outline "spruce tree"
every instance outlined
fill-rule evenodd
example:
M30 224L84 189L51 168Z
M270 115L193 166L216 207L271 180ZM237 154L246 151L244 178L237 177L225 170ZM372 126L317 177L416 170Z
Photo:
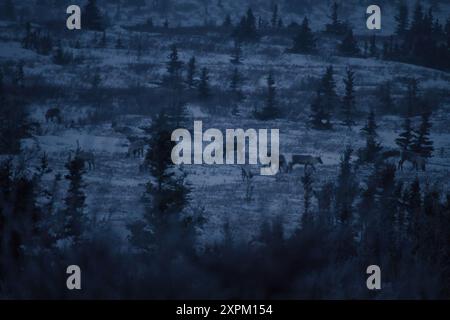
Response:
M86 173L84 160L79 157L76 152L74 159L70 160L65 166L69 170L69 174L64 177L69 181L69 186L65 200L66 207L64 213L65 218L64 225L64 234L59 236L64 238L71 237L75 243L79 242L85 230L86 222L86 218L84 210L86 197L83 190L85 187L83 180L83 174Z
M302 224L302 227L305 228L311 225L314 221L314 219L311 207L312 205L313 189L312 185L313 183L313 179L311 170L305 170L303 176L301 180L303 187L304 192L303 196L304 202L304 209L301 220Z
M231 57L230 62L234 64L241 64L242 62L242 52L241 43L239 40L235 40L234 42L234 46Z
M239 68L234 68L231 78L230 84L230 88L233 95L237 101L239 101L243 99L243 95L241 87L242 83L242 77L238 69Z
M171 158L171 151L174 145L170 138L173 127L168 118L162 111L155 118L152 122L151 127L146 129L146 133L150 135L149 142L149 149L146 155L145 162L148 167L152 177L151 181L146 185L144 196L145 211L143 220L130 224L128 227L131 232L130 242L136 247L146 252L157 250L163 255L173 254L173 251L178 250L180 245L183 245L183 229L189 225L191 221L181 219L181 214L189 199L189 190L185 183L185 175L175 170Z
M423 8L419 1L417 1L413 14L410 30L412 36L419 36L423 34L424 28L423 30L424 25L424 23L423 25L424 19Z
M251 8L250 7L247 11L246 15L242 17L240 22L232 34L237 40L250 42L255 41L259 39L259 37L256 26L256 21L255 17Z
M314 129L323 130L327 130L332 128L330 120L331 114L335 108L337 101L336 84L334 80L334 73L333 66L328 66L322 78L320 84L315 97L311 105L311 123Z
M202 68L201 74L200 81L198 86L199 96L201 99L206 99L210 97L209 75L209 72L207 68L205 67L206 68Z
M272 14L271 23L273 28L276 28L278 25L278 6L279 5L275 4L272 9Z
M171 52L168 57L169 60L168 60L166 68L168 73L168 76L169 86L175 90L180 88L181 86L181 76L183 63L180 61L177 48L176 45L172 45L171 48Z
M83 20L83 24L86 29L90 30L99 31L103 31L104 29L104 24L102 16L100 10L97 5L95 0L88 0L88 4L84 7Z
M331 16L330 14L331 22L331 27L335 29L337 29L337 28L340 23L339 19L338 18L338 9L339 7L336 1L335 1L332 6L331 11Z
M24 103L16 98L11 98L4 93L0 98L0 154L19 154L21 150L21 140L32 136L34 126L32 122L30 122Z
M359 150L359 158L360 162L373 162L382 148L380 144L377 140L378 135L376 131L378 127L375 120L375 115L372 109L369 113L366 125L360 130L364 135L366 139L366 143L365 147Z
M409 116L404 117L404 122L402 126L403 131L399 134L399 136L395 141L396 143L399 147L402 152L407 152L411 151L412 142L413 136L413 134L411 126L411 120Z
M358 192L358 184L356 180L356 176L352 167L351 162L351 156L353 152L352 148L349 145L344 152L343 156L341 157L339 174L337 180L336 191L336 202L335 207L337 212L338 221L343 224L352 224L354 218L353 207L354 202Z
M227 14L222 25L224 28L228 29L232 27L232 23L231 16L228 14Z
M420 246L420 237L422 225L422 197L420 183L417 177L411 184L405 195L407 207L407 228L409 235L413 241L413 245L415 250Z
M196 59L193 55L193 57L191 57L188 63L187 73L187 77L186 82L189 88L192 88L194 85L194 80L196 72Z
M292 51L298 53L310 53L314 51L315 49L315 39L311 30L309 26L309 22L307 18L308 17L305 17L299 30L298 33L293 40L293 44Z
M316 91L316 95L312 103L310 108L311 110L310 121L313 128L319 130L325 130L333 128L330 121L330 114L329 110L324 107L323 98L320 89Z
M353 31L352 29L349 29L346 35L339 46L339 51L344 55L351 56L355 56L359 55L360 51L356 39L354 38Z
M354 85L354 72L348 67L346 74L346 79L344 79L345 89L345 94L343 98L342 104L343 108L342 113L344 119L342 124L346 125L350 130L354 124L355 126L354 116L355 118L356 108L355 94Z
M434 149L433 142L430 138L430 130L432 126L430 122L431 113L426 112L421 115L421 122L420 126L418 130L414 132L414 136L412 144L412 150L416 153L420 155L425 158L430 158Z
M267 89L266 102L264 107L261 111L260 113L256 116L262 120L269 120L277 118L279 116L279 112L277 107L276 98L276 87L274 78L272 72L270 72L267 78Z
M408 18L409 14L408 6L402 1L398 6L398 12L395 18L397 24L396 27L396 34L400 36L405 36L408 30L409 24Z
M326 32L329 33L337 35L342 35L346 33L348 28L346 24L342 23L339 19L338 13L339 9L339 6L335 0L332 5L331 10L330 18L332 23L326 24Z
M336 86L334 78L334 70L332 66L328 66L326 71L321 80L319 92L320 92L321 98L323 105L324 111L328 113L332 113L336 106L338 99L337 100Z

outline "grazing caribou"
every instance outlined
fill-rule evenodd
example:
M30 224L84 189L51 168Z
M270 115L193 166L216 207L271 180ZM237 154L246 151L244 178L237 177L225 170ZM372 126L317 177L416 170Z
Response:
M401 152L397 150L388 150L378 154L375 159L375 163L382 163L386 161L391 158L396 158L401 156Z
M95 157L93 152L89 151L79 151L77 155L77 156L85 162L85 164L87 163L89 170L94 169L95 169Z
M133 156L134 157L142 157L144 154L144 148L146 144L146 142L142 139L138 139L136 140L131 142L128 148L127 157L130 157L132 154Z
M279 164L280 172L288 173L289 171L289 165L284 155L281 154L279 157Z
M77 158L83 161L86 166L87 164L88 169L91 170L95 169L95 156L93 152L89 151L84 151L78 148L74 153L75 154L75 158ZM73 151L69 151L69 160L73 157L71 156Z
M59 108L50 108L52 109L48 109L45 115L46 121L47 122L51 121L54 122L55 118L58 123L61 123L62 120L61 113L61 112Z
M241 166L241 172L242 180L245 181L253 178L254 175L249 167L243 166Z
M408 151L403 151L401 154L401 158L398 164L398 169L403 170L403 165L406 160L412 164L412 168L416 170L418 172L419 168L423 171L427 170L426 169L426 162L425 158L416 153Z
M290 172L293 169L294 165L298 164L300 165L304 165L305 171L309 165L310 166L315 170L315 166L313 165L319 164L323 164L321 157L317 157L309 155L292 155L292 159L288 166Z

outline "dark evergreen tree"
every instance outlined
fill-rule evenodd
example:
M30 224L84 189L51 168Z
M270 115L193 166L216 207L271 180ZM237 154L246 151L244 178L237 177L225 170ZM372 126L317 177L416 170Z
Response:
M305 170L301 180L303 187L304 210L302 216L301 220L302 224L302 229L312 225L314 221L314 217L313 215L311 205L312 207L313 188L312 183L313 185L313 178L311 170Z
M228 29L232 27L233 26L231 18L232 17L228 14L227 14L222 25L224 28Z
M194 56L192 57L191 57L188 63L187 73L187 77L186 82L188 87L190 88L194 87L194 81L196 73L196 60Z
M407 212L407 229L410 237L413 243L413 247L415 252L420 245L421 241L421 229L423 228L422 213L422 200L421 189L419 181L417 177L416 177L405 194L405 202L407 206L406 210Z
M233 95L238 102L244 98L241 87L242 85L242 77L238 69L239 68L234 68L231 78L230 84L230 88Z
M88 0L88 4L84 7L83 20L83 25L86 29L90 30L99 31L103 31L105 26L103 20L101 12L96 3L96 0Z
M339 6L336 1L332 4L330 18L332 23L326 24L326 32L329 33L337 35L343 35L347 33L348 26L344 23L339 20L339 14L338 16Z
M426 14L424 15L422 23L423 23L423 27L422 25L424 35L431 36L432 34L434 18L432 8L431 6Z
M83 180L83 175L85 172L85 165L84 160L78 156L79 149L76 151L75 157L66 164L66 168L69 170L69 174L64 177L69 181L69 186L65 200L65 205L66 207L63 213L65 218L64 225L64 229L63 234L59 237L64 238L70 237L76 244L80 241L82 236L85 231L86 223L87 218L85 214L85 203L86 197L83 190L85 187Z
M382 148L380 144L377 140L378 135L376 131L378 127L375 120L375 115L372 109L369 113L366 125L360 130L364 135L366 139L366 146L359 150L359 158L360 162L372 162L376 159L379 152Z
M278 24L278 6L279 5L275 4L272 9L272 14L271 23L273 28L277 28Z
M425 158L430 158L434 150L433 146L433 142L430 138L430 130L432 126L430 122L431 113L426 112L421 115L421 122L420 126L418 130L414 132L414 136L412 144L412 150L416 153L420 155Z
M343 119L343 124L347 126L350 129L355 124L354 117L355 119L356 109L355 93L354 86L354 72L348 67L346 74L346 79L344 79L345 89L345 94L343 98L342 104L343 110L342 109Z
M202 68L199 85L198 84L199 96L202 99L206 99L210 97L211 93L210 91L209 80L209 72L207 68Z
M407 33L409 25L409 12L408 7L402 0L398 6L398 11L395 17L396 23L397 23L396 28L396 34L400 36L403 36Z
M321 130L331 129L332 127L330 120L330 114L329 110L324 107L323 98L320 89L316 93L316 95L310 107L311 111L310 120L311 124L314 129Z
M333 183L329 182L322 185L321 190L315 194L317 199L318 205L318 224L327 227L329 227L333 225L335 221L334 216L332 212L332 208L334 197L334 193L335 187Z
M334 71L332 66L327 67L325 74L322 77L319 87L317 91L316 96L311 105L311 123L313 128L321 130L331 129L332 127L330 120L330 116L332 112L333 112L338 101L336 91L336 85L334 79Z
M29 120L25 105L23 101L8 96L5 92L0 98L0 154L16 154L20 153L21 147L21 139L30 138L32 135L36 126Z
M0 162L0 255L3 259L0 259L0 277L4 281L5 273L11 269L22 268L25 255L33 252L33 249L38 248L39 238L45 231L40 228L42 213L37 204L37 190L36 180L20 173L21 169L14 167L11 159L7 159Z
M413 135L411 124L411 120L409 116L404 117L404 122L402 126L403 131L399 134L399 136L395 141L396 143L399 147L402 152L407 152L411 151L411 150Z
M433 22L432 31L432 35L435 37L439 38L443 36L444 35L444 31L443 27L438 18Z
M175 89L179 89L181 85L182 68L183 64L180 60L178 54L178 50L176 46L177 45L172 45L171 48L171 52L168 57L169 61L168 60L166 69L167 67L168 76L167 81L169 82L168 84L171 88Z
M353 170L351 163L351 156L353 152L352 148L348 146L345 151L341 158L339 175L338 175L336 188L335 192L336 196L336 202L335 207L339 223L351 225L353 222L354 216L353 209L353 205L358 192L358 184L356 180L356 176Z
M54 63L60 65L66 65L70 64L73 60L73 55L69 52L65 51L62 47L61 44L59 44L54 53L52 58Z
M171 151L174 145L170 138L173 127L164 113L160 113L155 117L151 127L145 130L149 135L149 149L146 155L145 162L148 167L153 178L147 185L144 196L145 210L143 220L129 225L128 227L131 232L130 242L136 247L146 252L158 250L158 258L165 256L174 254L182 246L186 245L187 239L183 238L185 229L190 226L192 221L188 219L182 219L181 214L188 201L189 190L184 181L185 175L175 171L171 158Z
M424 30L424 19L423 8L420 2L418 1L417 0L413 14L410 30L412 37L417 36L415 37L422 35Z
M360 54L360 50L357 43L356 39L354 37L352 29L349 29L349 30L339 46L339 50L341 54L349 56L356 56Z
M334 70L332 66L326 67L326 71L321 80L320 86L319 90L322 98L323 107L328 113L332 113L336 106L338 101L338 97L336 91L336 86L334 78Z
M239 24L236 28L233 33L233 37L240 41L246 41L250 42L252 41L256 41L260 38L259 37L256 27L256 21L255 17L251 8L250 7L247 11L246 15L241 18L241 20Z
M267 88L266 103L263 109L257 114L257 118L261 119L262 120L268 120L277 118L279 116L279 112L276 101L276 87L274 78L272 72L268 74L267 81Z
M310 53L314 51L316 45L316 41L310 28L308 20L306 16L303 20L302 24L296 36L294 37L293 42L292 52L301 53Z
M231 57L230 62L234 64L241 64L242 62L242 52L241 43L239 40L235 40L234 42L234 46Z

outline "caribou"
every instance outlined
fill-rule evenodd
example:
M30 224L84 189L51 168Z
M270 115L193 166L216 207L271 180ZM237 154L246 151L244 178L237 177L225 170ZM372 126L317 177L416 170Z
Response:
M144 154L144 148L146 144L145 140L141 139L137 139L137 140L131 142L128 148L127 155L127 157L131 157L129 156L133 155L133 157L142 157Z
M95 169L95 156L93 152L89 151L84 151L80 149L77 149L75 152L73 151L69 151L69 161L72 157L71 156L73 152L76 153L75 154L75 158L79 159L83 161L86 166L87 164L88 169L91 170Z
M292 155L292 160L289 162L288 167L288 171L292 171L293 167L298 164L300 165L304 165L305 171L309 165L310 166L311 166L314 171L315 169L315 165L319 164L323 164L321 157L319 157L308 155Z
M425 158L418 154L413 152L407 151L403 151L401 154L401 158L398 164L398 169L403 170L403 166L404 162L408 161L412 164L412 168L416 170L418 172L419 168L423 171L427 170L426 169L426 162Z
M87 164L89 170L91 170L95 169L95 156L93 152L91 151L85 151L81 149L79 145L79 141L77 139L77 148L75 151L71 150L69 152L69 161L73 152L75 154L75 158L77 158L83 161L85 165Z
M49 109L48 109L45 115L46 121L47 122L51 121L54 122L55 118L58 123L61 123L62 119L61 112L59 108L51 108Z

